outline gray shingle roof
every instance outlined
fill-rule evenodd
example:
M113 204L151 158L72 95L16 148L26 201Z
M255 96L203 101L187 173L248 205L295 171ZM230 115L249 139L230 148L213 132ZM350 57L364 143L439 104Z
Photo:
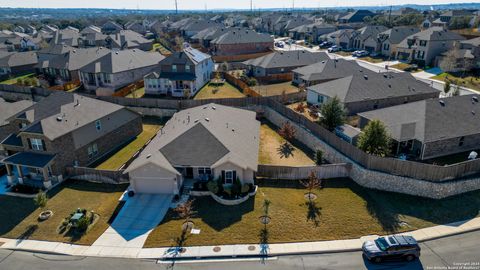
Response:
M439 93L439 91L422 82L417 80L410 73L384 73L380 74L367 70L363 69L346 77L323 83L309 87L308 90L330 97L337 96L342 102L346 103L370 100L384 99L388 98L410 96L419 94L434 93Z
M17 67L29 65L34 65L38 63L38 60L36 52L28 51L26 52L17 52L0 58L0 67Z
M389 40L391 44L398 44L402 41L407 37L414 34L419 32L420 30L419 28L413 27L404 26L400 27L395 27L387 30L379 34L380 39L382 36Z
M287 51L283 52L274 52L264 56L243 62L245 65L254 66L265 68L272 68L293 67L297 67L309 65L321 61L325 61L330 58L326 54L322 52L314 53L307 51Z
M105 55L88 64L80 69L82 72L93 73L98 73L102 72L111 74L131 70L157 65L157 64L166 57L157 52L145 52L141 50L135 49L133 50L111 51Z
M196 166L211 166L229 161L245 168L249 168L256 171L258 163L259 137L260 124L255 118L255 112L215 104L210 104L180 111L174 115L135 161L127 168L127 172L151 162L172 168L177 165Z
M27 108L33 105L33 101L23 100L19 101L10 103L11 102L7 102L2 98L0 98L0 126L2 126L8 124L8 119L22 111Z
M252 30L244 29L234 29L236 30L229 31L222 35L210 41L214 44L234 44L255 43L264 43L271 42L273 45L273 39L270 35L256 32Z
M361 67L354 61L349 61L342 59L327 59L326 61L322 61L308 66L303 67L293 70L294 73L298 73L301 79L308 81L322 81L335 79L350 75L360 70L364 70L366 68Z
M111 52L109 49L96 47L94 48L80 48L68 51L67 53L56 56L48 60L45 60L39 63L40 68L47 68L66 69L72 71L78 70L88 64Z
M405 38L399 45L399 47L403 48L407 48L409 47L408 42L409 39L420 40L425 40L430 41L428 40L437 41L454 41L458 40L459 41L464 40L466 39L462 36L454 32L444 29L441 27L432 27L423 31L416 33Z
M415 139L424 142L432 142L476 134L480 134L480 104L473 99L474 95L467 95L440 99L431 99L395 106L378 110L361 113L358 115L371 120L376 119L381 121L385 124L393 138L400 141ZM439 102L442 100L443 104Z
M2 160L3 163L10 164L20 165L38 168L43 168L49 164L55 157L55 155L39 153L27 152L19 152Z

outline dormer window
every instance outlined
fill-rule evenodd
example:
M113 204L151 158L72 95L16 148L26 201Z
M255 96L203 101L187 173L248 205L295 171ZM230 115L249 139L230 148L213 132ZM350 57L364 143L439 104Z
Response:
M95 123L96 130L99 131L100 131L102 127L101 126L101 121L99 120L98 119Z
M185 71L188 72L190 72L190 65L186 65L185 67Z
M44 143L42 139L34 138L29 138L28 140L30 148L30 149L38 151L46 151Z
M177 65L172 65L172 72L177 72Z

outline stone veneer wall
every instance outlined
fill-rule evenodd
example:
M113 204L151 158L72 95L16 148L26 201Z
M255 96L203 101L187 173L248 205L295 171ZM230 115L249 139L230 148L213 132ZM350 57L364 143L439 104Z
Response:
M295 137L311 149L321 149L324 153L324 158L333 163L351 163L350 178L360 185L369 188L400 193L429 198L440 199L480 189L480 177L465 178L442 182L433 182L394 175L366 169L337 151L332 147L313 135L306 129L297 124L291 122L297 130ZM280 126L289 120L269 107L263 107L265 117L276 126Z

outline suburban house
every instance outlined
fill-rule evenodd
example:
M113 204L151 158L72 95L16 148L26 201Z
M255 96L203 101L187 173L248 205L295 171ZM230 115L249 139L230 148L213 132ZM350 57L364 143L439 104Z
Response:
M177 97L194 96L203 86L209 82L214 70L214 64L210 56L195 49L190 47L186 47L180 52L175 52L160 62L156 70L146 75L144 79L146 94L161 95L165 95Z
M166 57L156 52L151 53L133 49L134 50L111 51L80 68L80 78L86 90L96 91L98 95L111 95L117 90L128 85L142 80L145 75L151 72L157 67L159 62Z
M465 159L467 159L469 152L479 148L480 140L480 114L476 113L480 108L479 100L477 95L465 95L439 99L430 99L368 112L360 113L360 119L359 123L362 128L371 120L381 120L385 125L390 135L394 142L392 148L394 154L399 155L404 154L410 159L416 159L423 160L465 152Z
M92 34L98 33L102 33L102 29L101 28L94 25L90 25L86 27L82 30L80 32L81 35Z
M52 38L49 43L50 45L55 44L62 44L74 47L78 47L78 41L81 36L81 35L78 29L72 28L64 28L66 29L59 30L52 33Z
M119 31L123 30L123 26L117 23L112 21L107 21L101 28L102 32L107 35L112 34L118 33Z
M342 49L345 50L351 49L353 46L353 37L356 33L354 29L341 29L334 32L327 34L321 35L320 38L321 40L329 42L336 45Z
M62 54L55 55L55 56L41 61L37 66L41 73L46 75L47 79L49 79L51 83L61 85L67 82L76 81L80 81L80 69L98 59L110 53L110 50L106 48L97 47L93 48L81 48L69 50Z
M10 125L18 131L12 133L0 143L0 145L9 155L1 161L7 166L9 184L19 183L32 186L49 188L51 185L62 181L65 174L65 168L69 166L86 166L95 162L136 137L142 130L142 123L140 115L122 106L90 98L80 95L63 92L56 92L7 119ZM16 167L16 174L13 173L13 167Z
M432 27L425 30L407 37L397 46L397 53L396 58L400 60L405 60L423 65L431 65L437 56L453 48L455 42L465 40L465 38L457 33L446 30L440 27Z
M306 86L306 87L329 81L351 75L354 73L365 69L357 64L358 63L354 61L350 61L342 59L327 59L313 64L295 69L292 71L293 75L293 84L300 86L301 85Z
M397 51L397 46L407 37L420 32L420 29L414 27L403 26L399 27L395 27L387 30L378 34L378 41L380 44L380 53L387 57L391 57L395 58Z
M234 55L251 54L267 52L273 50L273 39L270 35L256 32L252 30L244 29L238 29L239 28L227 32L211 41L212 49L211 47L211 52L215 55L223 56L228 55Z
M328 24L321 22L316 22L318 23L307 24L299 26L290 30L289 31L289 36L294 39L299 40L306 40L313 43L319 43L319 37L322 35L334 32L337 30L336 26Z
M28 51L26 52L17 52L13 53L9 52L4 53L0 52L0 77L8 76L15 75L13 76L19 75L23 75L29 73L34 73L36 64L37 66L38 61L36 52Z
M274 52L257 58L248 60L242 63L247 67L249 75L257 77L266 77L279 74L290 74L294 69L315 63L328 60L329 59L328 55L322 52L314 53L313 52L297 50L297 51Z
M472 39L456 42L453 48L437 57L436 61L438 66L445 72L458 72L469 71L480 68L480 37Z
M10 125L9 119L22 111L27 108L33 105L33 102L28 100L22 100L14 102L8 102L1 98L0 99L0 143L5 139L11 134L16 132L21 128L14 125ZM6 156L6 152L0 147L0 159Z
M133 31L142 35L145 35L147 32L147 30L145 26L140 22L135 21L131 21L125 24L125 29Z
M221 27L225 26L221 23L218 23L214 21L206 20L192 20L183 26L179 29L182 35L186 37L191 37L203 30L213 27Z
M214 103L180 111L172 117L140 155L125 171L130 177L131 186L136 193L144 193L180 194L184 179L193 179L207 181L211 179L221 180L224 185L230 185L238 178L242 184L253 183L258 164L259 143L260 137L260 124L256 119L256 112L214 104Z
M152 50L153 45L153 41L145 38L140 34L131 30L120 30L115 33L110 35L106 37L105 41L105 45L107 48L114 49L124 50L125 49L138 49L146 51Z
M338 22L341 23L362 23L364 22L364 18L368 16L372 18L376 15L376 14L368 10L355 10L357 11L353 11L342 17L338 19Z
M365 50L371 53L379 51L378 35L383 32L389 28L382 26L366 26L355 31L352 37L352 48L360 50Z
M360 69L350 75L334 80L311 86L307 88L307 103L315 105L321 105L331 98L338 97L341 102L347 110L349 115L354 115L360 112L368 111L431 98L438 98L440 91L431 87L425 83L417 80L410 73L378 73L364 69Z

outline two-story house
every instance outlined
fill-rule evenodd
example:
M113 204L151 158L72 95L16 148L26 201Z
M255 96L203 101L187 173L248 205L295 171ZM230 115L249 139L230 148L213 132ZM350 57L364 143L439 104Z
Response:
M96 91L98 95L111 95L117 90L130 84L143 80L145 75L153 71L157 67L159 62L166 57L157 52L147 52L136 49L131 50L110 51L106 54L94 60L80 69L80 78L86 90L92 91Z
M407 37L417 33L421 30L415 27L401 26L399 27L395 27L387 30L378 34L378 41L380 44L380 52L383 56L390 57L395 57L397 50L397 46Z
M144 80L145 84L145 94L166 95L177 97L189 97L193 96L209 81L214 70L214 65L210 55L201 52L190 47L186 47L182 52L175 52L160 62L156 70L146 75Z
M87 166L99 160L137 136L142 130L142 123L140 115L122 106L75 94L60 92L56 92L9 118L8 123L16 130L0 143L0 146L9 154L1 162L6 164L9 184L19 183L39 187L49 188L54 184L62 181L65 174L65 168L69 166Z

